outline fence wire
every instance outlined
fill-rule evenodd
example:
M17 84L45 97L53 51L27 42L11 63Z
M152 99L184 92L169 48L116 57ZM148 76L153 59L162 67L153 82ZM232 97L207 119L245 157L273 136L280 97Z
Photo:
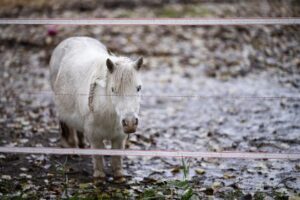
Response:
M300 25L300 18L286 17L280 18L107 18L85 19L81 18L77 19L55 18L49 19L38 18L32 19L20 18L16 19L6 18L0 19L0 25L62 25L104 25L108 26L117 25L129 26L140 25L150 25L183 26L208 26L219 25L223 26L230 25Z
M199 95L191 94L192 95L185 94L181 95L165 94L163 95L149 94L100 94L94 94L94 96L109 97L107 96L114 97L126 97L131 98L129 97L135 98L133 97L152 98L171 98L202 99L243 99L248 100L246 99L253 100L291 100L298 101L300 100L300 96L292 94L288 95L272 96L266 96L244 95ZM20 95L43 95L62 96L88 96L91 94L85 93L57 93L50 91L33 91L31 92L26 92L17 94Z

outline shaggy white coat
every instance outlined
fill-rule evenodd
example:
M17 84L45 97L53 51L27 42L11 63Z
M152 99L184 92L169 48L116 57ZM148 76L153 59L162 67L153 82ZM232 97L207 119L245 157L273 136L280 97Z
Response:
M64 122L69 126L79 131L83 132L90 143L92 148L104 148L103 140L111 140L112 144L112 148L124 148L124 139L126 135L122 132L121 120L124 115L130 112L138 116L140 101L140 96L136 89L137 86L141 85L141 81L138 72L134 67L135 63L129 59L124 57L118 57L109 54L105 46L97 40L86 37L72 37L61 42L55 49L52 55L50 63L50 78L52 88L55 94L54 98L60 120ZM103 166L103 158L100 156L94 156L94 177L104 177ZM121 158L116 156L112 158L112 167L116 176L122 176ZM110 73L106 65L106 60L109 58L115 65L114 73ZM95 84L93 94L91 94L91 87ZM89 98L93 100L90 103Z

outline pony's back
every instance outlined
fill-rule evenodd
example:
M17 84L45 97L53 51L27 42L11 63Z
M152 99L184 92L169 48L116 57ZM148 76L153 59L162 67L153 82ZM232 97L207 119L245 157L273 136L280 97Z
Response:
M107 73L106 60L109 56L106 47L97 40L85 37L73 37L63 41L55 48L50 61L50 76L51 86L55 94L55 101L60 118L64 121L78 130L82 129L83 116L88 112L88 96L90 85L95 77L99 78L100 77L105 78Z
M92 38L86 37L71 37L61 42L54 50L51 57L50 64L50 78L51 86L54 90L54 84L56 80L61 67L66 67L62 65L68 65L68 62L72 62L75 60L80 62L89 61L89 58L90 60L92 56L98 55L95 57L100 57L102 53L104 56L108 55L108 52L105 46L97 40Z

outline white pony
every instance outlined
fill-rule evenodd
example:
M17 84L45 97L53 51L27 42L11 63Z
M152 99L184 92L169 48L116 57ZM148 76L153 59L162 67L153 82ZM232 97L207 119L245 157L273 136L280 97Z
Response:
M50 61L50 73L51 85L55 95L55 103L58 111L62 134L62 141L64 146L75 147L84 147L83 138L87 138L92 148L105 148L103 140L111 140L112 148L117 149L123 149L126 134L135 132L138 124L138 116L140 105L140 92L142 84L138 71L141 67L143 62L142 58L133 61L125 57L118 57L110 54L104 45L95 39L86 37L72 37L63 41L55 48ZM103 156L93 156L94 173L94 177L105 178ZM114 156L112 159L112 167L114 178L124 180L122 170L122 161L120 156Z

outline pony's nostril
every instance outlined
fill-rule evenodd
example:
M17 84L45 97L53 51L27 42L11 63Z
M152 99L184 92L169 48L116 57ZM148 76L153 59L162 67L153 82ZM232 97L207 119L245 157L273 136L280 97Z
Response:
M135 125L138 125L138 121L139 122L137 117L135 120Z
M124 118L122 121L122 125L125 126L128 124L126 122Z

